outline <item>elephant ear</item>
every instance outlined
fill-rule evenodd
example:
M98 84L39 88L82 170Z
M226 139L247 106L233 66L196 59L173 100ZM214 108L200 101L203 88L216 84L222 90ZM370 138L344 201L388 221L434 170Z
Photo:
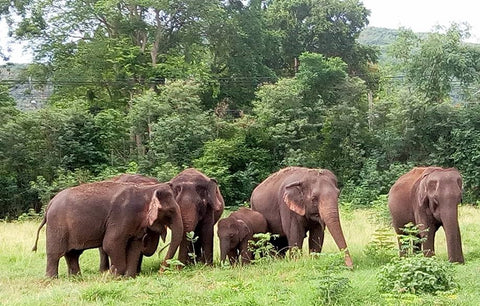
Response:
M435 198L435 194L438 187L438 180L430 180L428 174L423 175L418 185L417 192L418 204L421 208L425 208L429 207L432 212L437 209L436 208L437 203L430 201L433 198Z
M301 185L301 182L295 182L289 184L285 186L285 190L284 192L283 199L285 203L289 208L290 210L304 217L305 213L305 207L304 198Z
M169 226L170 222L170 218L172 215L173 211L179 209L177 204L174 198L172 191L170 187L166 188L162 186L156 189L153 193L152 197L150 201L147 215L147 219L148 227L154 228L156 232L159 232L163 240L166 235L166 229L165 225Z
M243 220L237 219L238 230L239 232L239 237L240 241L244 240L247 236L247 235L251 234L251 232L248 226Z
M159 213L162 208L162 204L159 199L157 195L157 190L155 190L149 204L149 207L147 215L147 219L148 227L149 227L153 226L156 221L157 221L159 217ZM160 226L163 227L163 226L164 225Z
M421 208L426 208L428 205L428 201L429 203L428 197L427 186L425 178L422 178L421 181L418 182L417 193L417 198L418 206Z
M217 181L214 179L210 179L210 183L212 188L209 189L212 190L213 198L213 202L212 200L213 205L214 217L215 222L220 218L223 212L224 208L224 200L222 195L221 195L219 187Z

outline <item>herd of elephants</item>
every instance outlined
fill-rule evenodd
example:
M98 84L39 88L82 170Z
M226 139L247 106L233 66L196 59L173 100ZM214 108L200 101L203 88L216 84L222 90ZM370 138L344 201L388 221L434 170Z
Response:
M36 250L40 230L46 224L46 251L47 257L46 276L57 277L60 257L65 257L69 275L80 273L79 257L85 249L100 248L100 271L109 271L115 275L135 276L139 273L143 256L154 255L161 237L165 242L168 227L171 232L171 240L162 266L178 252L178 260L184 264L192 263L193 258L206 264L213 264L214 226L218 220L217 233L219 238L221 260L249 262L252 256L247 244L254 234L268 232L279 236L271 242L281 255L293 246L301 249L308 231L308 247L311 252L321 252L326 226L339 249L345 252L345 265L353 268L353 261L348 251L339 216L338 200L339 194L336 177L330 170L299 167L287 167L269 176L253 190L250 201L251 208L242 207L225 218L221 218L225 205L219 186L215 180L192 168L186 169L168 182L162 183L153 178L135 174L123 174L105 181L84 184L61 191L49 203L43 220L38 230L34 248ZM426 256L434 255L434 234L441 225L444 229L450 262L464 262L457 211L462 195L462 177L456 168L426 167L416 167L400 177L390 189L388 203L395 231L400 234L404 226L411 222L419 227L422 241L420 246ZM189 239L185 233L193 232L198 239Z

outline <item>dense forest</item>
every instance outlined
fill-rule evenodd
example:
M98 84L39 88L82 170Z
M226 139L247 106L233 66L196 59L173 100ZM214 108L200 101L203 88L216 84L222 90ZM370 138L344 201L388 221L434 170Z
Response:
M339 179L342 202L356 207L367 206L387 191L399 175L416 165L435 165L459 168L464 178L464 202L475 204L480 198L480 47L462 42L469 36L468 26L455 24L421 36L405 28L389 34L390 45L379 47L374 38L359 40L359 36L368 24L369 12L359 0L249 0L92 1L78 0L62 2L23 0L2 3L0 15L8 21L12 36L27 42L34 49L35 61L23 69L21 78L37 89L48 88L49 94L45 106L35 110L19 110L10 94L8 83L0 83L0 218L15 218L31 209L39 212L56 192L69 186L108 178L122 172L148 174L165 182L187 167L195 167L218 180L227 206L245 205L254 187L271 173L290 165L332 169Z

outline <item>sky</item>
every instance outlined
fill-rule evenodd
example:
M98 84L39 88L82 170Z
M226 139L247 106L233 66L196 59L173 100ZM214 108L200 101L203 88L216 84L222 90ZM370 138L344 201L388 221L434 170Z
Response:
M448 28L452 22L461 23L467 22L471 27L470 31L471 37L468 41L478 43L480 43L480 1L476 0L372 0L362 0L365 7L370 10L369 26L390 28L395 29L401 27L408 28L416 32L430 32L438 25Z
M470 33L472 37L467 41L480 43L480 1L476 0L388 0L362 0L364 6L371 11L369 19L369 26L382 27L394 29L401 27L408 28L416 32L430 32L437 26L449 27L452 22L460 23L467 22L471 27ZM3 20L0 24L0 45L4 49L8 46L14 50L9 53L11 63L25 63L31 61L31 55L24 52L18 44L8 44L7 33L7 26ZM5 64L0 58L0 64Z

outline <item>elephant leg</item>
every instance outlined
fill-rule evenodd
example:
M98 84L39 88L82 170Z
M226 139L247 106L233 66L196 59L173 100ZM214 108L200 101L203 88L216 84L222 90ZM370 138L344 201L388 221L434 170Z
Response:
M192 252L195 251L196 260L199 262L205 263L204 251L202 242L203 242L201 237L199 234L197 241L193 244L193 248Z
M47 259L46 276L49 277L54 278L58 277L58 268L60 258L64 255L61 253L55 253L47 252Z
M188 264L191 262L190 258L188 254L190 252L191 246L191 242L187 240L185 236L184 236L182 240L180 245L179 250L178 260L184 264Z
M125 275L131 277L135 277L139 269L139 265L141 265L140 261L140 257L142 257L141 251L143 247L143 244L141 240L135 240L137 239L130 241L130 243L128 243L127 249L127 253L126 260L127 258L126 266L126 270Z
M141 271L141 267L143 259L143 255L141 253L140 255L137 266L137 273L138 275Z
M314 227L309 230L309 251L312 252L320 253L322 250L324 239L324 229L321 225Z
M245 239L241 241L239 248L240 253L239 251L241 257L242 263L246 264L249 263L253 256L252 252L248 250L248 239Z
M127 243L126 239L110 234L106 233L104 238L103 245L104 250L110 258L111 264L110 268L110 272L115 275L124 275L126 271L127 267Z
M71 250L67 252L66 251L65 258L68 269L68 274L71 275L75 275L80 274L79 257L83 252L83 250Z
M429 257L435 255L434 243L435 239L436 232L438 228L437 226L433 225L428 228L428 232L424 233L421 234L421 237L425 240L422 245L422 250L425 256Z
M275 239L273 237L270 241L272 244L276 249L279 255L283 256L285 255L287 250L288 250L288 246L289 246L287 237L283 236Z
M99 271L102 272L108 271L110 266L109 260L108 256L103 249L104 248L99 248L100 262Z
M289 248L297 247L301 250L303 246L303 241L305 237L306 231L301 225L296 222L292 222L289 230L287 234L288 244Z
M237 261L238 258L237 251L236 249L234 249L230 250L227 254L227 258L228 256L231 265L234 265Z
M199 239L201 242L202 247L203 255L202 257L204 262L209 265L213 264L213 234L214 236L213 229L213 224L204 224L201 228L200 230Z

